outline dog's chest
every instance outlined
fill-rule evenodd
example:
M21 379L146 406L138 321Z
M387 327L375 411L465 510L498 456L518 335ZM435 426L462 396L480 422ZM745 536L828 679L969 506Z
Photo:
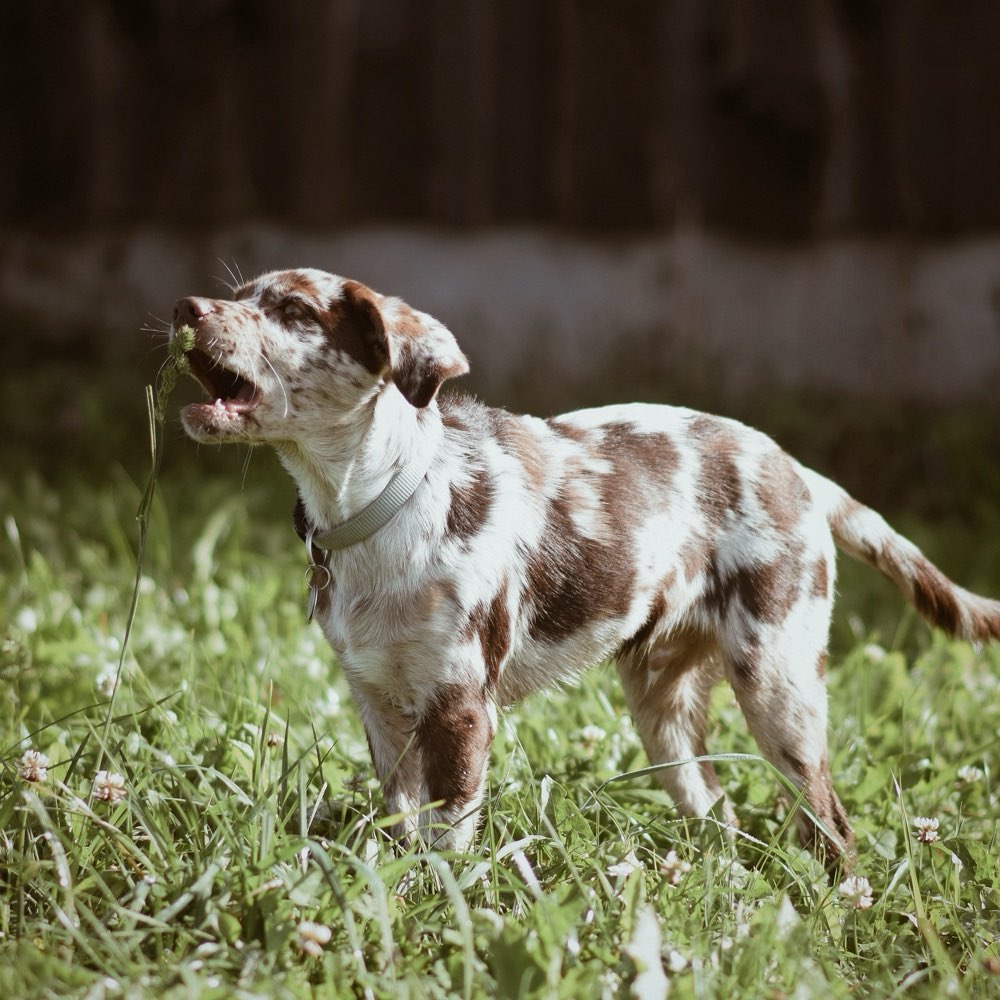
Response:
M354 590L334 585L330 598L317 609L317 620L348 676L385 692L402 705L409 701L419 701L423 690L447 680L448 662L440 656L455 631L455 606L449 589L445 584L433 582L406 592Z

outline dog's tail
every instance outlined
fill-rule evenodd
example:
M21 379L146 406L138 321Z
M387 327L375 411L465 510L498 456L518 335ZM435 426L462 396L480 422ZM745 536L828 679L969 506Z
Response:
M854 500L836 484L817 476L826 504L828 522L837 543L845 552L877 569L895 584L925 619L954 637L983 642L1000 638L1000 601L988 599L967 591L949 579L911 542L893 529L878 513Z

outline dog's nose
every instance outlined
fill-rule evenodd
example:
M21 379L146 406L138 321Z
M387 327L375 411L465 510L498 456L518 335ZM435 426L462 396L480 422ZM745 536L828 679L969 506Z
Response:
M193 328L197 327L203 318L213 311L213 304L211 300L197 297L187 297L177 301L174 308L174 326L187 325Z

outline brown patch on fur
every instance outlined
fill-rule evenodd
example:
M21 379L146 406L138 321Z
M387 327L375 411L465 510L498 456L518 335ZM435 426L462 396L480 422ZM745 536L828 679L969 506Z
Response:
M551 418L547 422L553 431L560 436L578 443L586 443L590 441L593 433L588 430L581 428L557 418Z
M661 432L644 432L627 423L618 422L605 425L601 451L614 464L616 471L630 490L634 491L638 485L651 480L665 487L670 484L680 463L680 453L673 437Z
M566 458L560 488L560 500L568 512L583 511L593 524L587 535L608 549L607 561L613 566L622 563L621 558L610 550L627 546L637 524L651 508L664 509L679 458L673 440L666 434L640 432L629 423L616 423L604 428L600 438L593 434L580 448L574 448ZM598 565L599 576L604 569Z
M423 332L423 324L416 312L411 307L404 303L399 303L395 310L396 318L393 324L393 332L400 337L415 339L420 337Z
M511 622L507 604L507 588L505 579L489 604L482 602L473 609L463 633L464 638L478 637L482 650L486 670L487 690L495 691L501 666L510 646Z
M647 619L634 635L623 643L616 654L616 658L631 656L642 650L649 642L658 623L666 613L667 607L666 599L662 590L655 595Z
M425 622L439 614L444 605L450 605L449 615L452 609L458 609L461 605L456 584L453 580L446 579L433 582L423 588L415 599L412 608L412 616L416 622Z
M796 601L800 590L802 570L801 557L801 545L783 554L770 563L736 567L725 569L719 567L714 554L710 557L704 598L707 606L721 620L726 619L734 601L757 621L769 624L779 624L784 621Z
M485 469L480 468L471 472L468 483L460 486L455 483L450 484L450 503L447 516L447 535L466 541L480 531L487 520L495 495L495 488L491 478Z
M590 621L605 621L623 616L630 606L635 574L630 551L618 539L610 546L581 536L576 531L564 500L554 499L549 503L545 530L538 546L529 556L523 600L530 611L529 635L536 641L557 642L567 638Z
M707 417L699 417L690 422L689 433L697 441L701 465L697 482L697 502L703 514L713 525L720 525L725 521L727 514L740 512L743 502L743 491L738 462L741 449L737 436L720 421Z
M445 406L443 401L441 406L442 424L446 428L460 432L465 432L470 429L469 425L455 409L451 406Z
M824 557L820 557L815 564L813 568L812 582L810 592L810 596L818 599L827 597L829 589L829 576L827 562Z
M842 525L853 517L857 513L866 509L863 505L852 497L848 496L841 500L830 516L830 523L835 527Z
M729 657L729 663L733 673L733 682L745 685L754 685L757 681L757 656L759 651L755 646L742 649Z
M828 660L828 654L826 650L822 650L818 655L817 659L816 668L817 675L821 680L826 678Z
M283 291L285 296L294 295L298 295L316 302L319 297L317 288L314 282L304 274L292 271L287 276Z
M848 872L852 865L856 845L855 838L845 811L833 787L826 756L816 768L807 767L800 761L791 762L795 771L800 777L806 801L815 815L833 836L828 835L808 816L800 809L796 816L796 821L802 841L830 868L841 868Z
M794 605L798 595L801 575L801 561L796 553L789 552L770 563L746 568L734 576L734 583L741 605L758 621L774 625L783 622Z
M692 537L684 546L679 554L684 570L685 580L689 583L704 571L709 562L709 547L706 541L697 537Z
M320 300L318 290L314 282L305 275L295 271L290 271L283 274L280 283L269 283L260 292L259 301L261 309L271 309L280 304L285 298L294 297L306 300L315 306ZM250 285L236 290L234 297L237 301L252 294L254 286Z
M953 636L959 634L962 628L962 618L961 609L950 581L931 564L924 559L920 559L913 568L912 579L914 604L919 612L929 621Z
M374 375L382 374L389 362L388 345L383 322L372 292L359 282L345 281L342 290L342 297L329 302L326 309L317 315L332 346L351 357Z
M404 350L401 356L394 366L392 376L395 383L405 398L416 408L426 407L432 401L438 390L449 374L441 365L413 350Z
M546 482L545 461L537 438L522 420L503 414L506 419L495 421L495 433L502 446L518 460L524 470L526 483L532 491L540 491Z
M778 452L762 463L753 486L754 492L762 508L779 531L786 533L796 526L811 499L810 491L796 470L790 458L782 452Z
M443 800L446 808L461 808L476 799L480 787L486 754L493 737L482 691L473 689L463 684L451 684L440 687L423 713L416 728L417 741L422 753L423 767L430 801Z

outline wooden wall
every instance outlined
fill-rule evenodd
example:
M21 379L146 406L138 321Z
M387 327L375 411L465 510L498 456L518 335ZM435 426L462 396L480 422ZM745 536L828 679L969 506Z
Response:
M983 0L495 0L0 0L0 224L80 228L144 222L209 228L248 218L321 228L391 220L459 227L538 223L589 231L649 231L683 222L759 237L801 239L849 232L948 235L1000 227L1000 3Z

